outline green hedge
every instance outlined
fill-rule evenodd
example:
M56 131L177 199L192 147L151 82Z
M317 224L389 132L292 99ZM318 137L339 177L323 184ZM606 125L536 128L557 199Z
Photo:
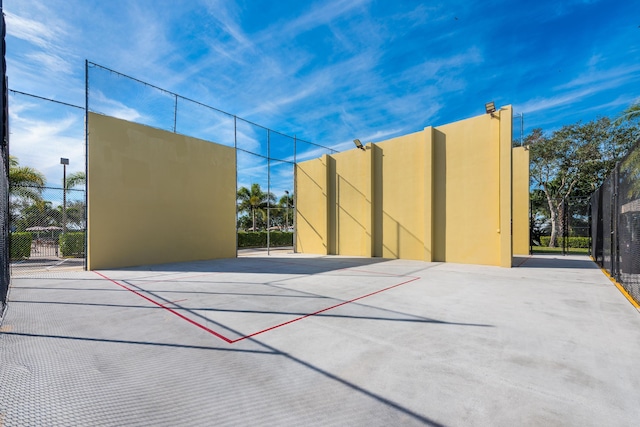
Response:
M19 232L15 233L10 233L10 256L11 260L19 260L29 258L31 254L32 237L32 233L28 232Z
M59 235L59 241L61 253L63 257L84 257L85 232L69 232Z
M261 231L259 232L238 232L238 248L267 247L267 231ZM270 247L293 246L293 232L287 232L273 231L268 234L270 234L269 239Z
M589 237L568 237L568 248L589 248L590 241ZM550 240L550 236L540 236L540 242L541 246L548 247ZM557 241L557 247L563 247L563 238L558 236Z

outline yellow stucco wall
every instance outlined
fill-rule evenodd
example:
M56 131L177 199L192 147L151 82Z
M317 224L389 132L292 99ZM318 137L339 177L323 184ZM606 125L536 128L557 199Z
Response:
M297 165L295 174L296 178L296 236L296 251L304 253L329 254L328 227L328 212L327 169L330 157L325 154L322 158L310 160Z
M438 206L434 227L438 249L434 257L435 261L511 266L511 109L507 107L500 110L500 118L486 114L436 128L438 144L434 161L436 180L436 199L434 204Z
M513 176L522 177L524 161L513 163L518 172L512 175L512 107L503 107L492 116L487 114L377 143L366 145L366 151L356 149L298 164L296 193L298 198L297 240L299 252L368 256L494 265L510 267L512 262L512 191L523 197L521 188L512 189ZM327 183L323 189L314 182ZM322 236L317 230L327 230Z
M335 234L335 253L343 255L372 256L372 150L352 150L330 156L335 162L335 182L331 189L335 192L335 226L333 230Z
M99 269L231 257L236 256L235 207L235 149L98 114L89 114L88 183L88 269Z
M513 149L513 255L528 255L530 247L529 237L530 233L529 212L529 187L530 183L529 172L529 151L522 147L517 147Z
M381 209L375 216L381 219L380 227L376 229L381 235L381 247L375 251L375 256L432 261L431 217L432 185L432 128L423 131L388 140L377 144L379 157L382 167L379 173L379 198Z

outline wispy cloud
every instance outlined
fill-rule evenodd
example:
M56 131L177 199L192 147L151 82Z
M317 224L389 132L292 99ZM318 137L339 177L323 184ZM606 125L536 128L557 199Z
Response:
M45 23L16 15L6 10L5 17L7 28L7 35L21 39L41 48L47 49L51 49L53 45L52 41L60 37L65 35L66 31L61 27L56 25L52 22Z
M39 102L33 102L22 97L10 96L11 107L10 112L11 127L10 132L11 155L18 158L21 165L34 167L44 173L49 183L61 181L59 161L60 157L70 158L70 171L84 170L85 161L84 154L84 123L82 111L65 109L57 111L55 115L51 115L49 106Z
M90 106L91 111L129 121L144 123L146 121L143 115L138 111L120 102L110 98L101 91L94 88L91 93L91 98L92 102Z
M584 73L582 73L577 77L566 83L556 86L553 90L562 90L585 86L599 85L606 84L607 86L612 82L619 86L629 80L639 79L640 75L640 64L626 65L612 68L598 69L594 67L598 61L590 61L591 67Z
M32 60L41 65L40 71L48 72L72 74L77 66L73 65L58 55L52 54L48 54L44 52L34 52L36 53L27 54L25 58Z
M335 0L326 2L317 2L303 13L293 19L281 22L268 28L263 34L263 38L267 38L277 30L281 35L282 39L287 40L318 27L326 25L339 18L348 15L357 10L370 3L372 0Z
M628 67L623 71L619 69L615 69L579 77L566 84L563 84L554 89L559 93L550 97L537 97L517 106L523 113L531 113L550 109L558 107L567 108L571 108L574 104L582 102L587 98L616 88L629 81L640 81L640 66Z
M148 0L105 2L90 0L6 0L9 80L13 88L81 105L84 101L84 58L287 134L343 149L350 148L352 138L378 140L479 114L482 103L491 98L526 113L526 126L555 125L603 114L615 114L627 100L636 99L640 78L637 22L631 26L629 16L639 16L640 5L633 1L623 8L609 7L602 1L572 0L561 2L545 0L517 9L505 0L483 3L454 0L440 6L421 2L378 2L370 0L289 1L266 3L202 0L183 2L177 7L170 0ZM103 86L93 79L90 94L92 105L101 105L101 112L158 126L174 118L155 98L150 101L114 80ZM178 112L179 123L208 139L233 141L228 123L220 123L195 109ZM250 130L239 134L251 149L261 149L262 136Z

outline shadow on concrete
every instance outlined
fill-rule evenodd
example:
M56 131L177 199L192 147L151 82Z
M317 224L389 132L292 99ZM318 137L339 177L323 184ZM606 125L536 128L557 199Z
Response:
M84 337L58 335L42 334L20 333L16 332L0 332L0 335L15 336L34 338L40 338L83 341L119 344L155 346L173 348L218 351L227 352L248 353L252 353L272 355L282 354L271 351L266 351L242 349L226 348L205 346L200 346L181 344L144 341L121 340L100 338Z
M492 325L441 321L436 319L422 317L360 304L355 302L351 305L393 313L406 318L373 316L346 315L327 313L320 313L312 315L316 317L339 318L350 319L384 321L416 323L426 323L446 325L485 327L494 327ZM262 314L292 316L298 317L309 316L309 312L279 311L236 309L222 309L207 307L185 307L175 303L171 304L173 310L187 312L195 315L194 311L218 313L231 313ZM110 308L125 308L155 310L162 310L165 308L158 306L152 306L98 303L76 302L46 301L34 301L12 300L12 303L19 304L31 304L80 306ZM165 301L167 304L171 302L154 294L150 291L140 291L154 295L159 300ZM275 297L281 297L278 295L272 295ZM331 299L338 302L341 300Z
M544 255L538 255L531 257L513 257L513 266L519 268L538 268L561 269L599 269L595 262L585 256L583 257L572 256Z
M199 350L221 352L253 353L259 355L284 357L289 361L352 390L357 393L388 407L422 424L437 427L444 427L444 425L380 394L359 385L301 358L282 351L249 335L245 341L258 345L258 349L237 349L224 345L220 347L182 344L173 342L164 343L141 340L107 339L95 337L75 336L69 333L59 334L45 334L5 331L1 335L20 337L26 340L23 345L41 347L42 340L69 341L104 343L117 345L148 346L171 349ZM298 271L308 274L379 263L385 260L340 258L335 260L320 259L280 260L271 260L258 266L257 271L282 273L284 268L287 272ZM100 304L71 301L30 301L12 300L10 304L26 304L33 307L37 305L36 312L41 315L47 312L47 305L69 305L102 306L112 308L127 307L148 309L157 307L119 305L110 303ZM253 263L249 260L235 260L231 263L217 263L205 262L196 264L200 269L194 271L217 272L239 272L246 273ZM458 323L447 322L415 316L405 319L387 317L336 315L322 312L323 316L388 321L401 321L449 325L462 325ZM172 309L182 312L239 336L244 334L220 322L211 319L194 311L199 310L216 311L209 308L191 308L179 307L174 304ZM120 281L131 287L137 289L139 293L152 296L159 301L171 303L152 291L146 290L128 282ZM250 310L216 310L220 311L234 311L252 313L271 313L287 315L303 315L307 313L258 311ZM63 288L27 287L23 288L18 285L17 289L42 289L49 292L60 290L74 290L77 288L68 286ZM65 295L78 299L77 292L73 292ZM162 271L175 271L167 266L161 266ZM300 297L314 298L314 294L304 295ZM402 313L395 313L409 317L413 315ZM464 325L468 326L490 326L488 325ZM68 311L69 316L73 316L73 311ZM92 290L106 290L93 287ZM185 271L182 263L180 271ZM192 262L188 268L193 268ZM282 296L269 294L268 296ZM320 266L315 265L319 261Z
M13 261L10 263L11 275L13 277L18 277L41 273L75 270L83 270L85 265L84 258L71 258L49 257L33 257L28 259L17 261Z
M365 258L353 257L320 256L316 257L285 258L271 257L243 257L224 259L155 265L150 265L117 269L113 269L119 271L180 272L199 273L249 273L272 274L300 274L311 275L325 272L372 265L390 261L383 258Z
M280 355L315 372L324 376L368 397L373 399L402 413L426 425L436 427L444 427L446 426L409 409L380 395L359 386L341 377L303 360L280 350L261 341L253 336L247 336L246 339L268 350L272 353ZM214 325L239 336L244 336L241 332L200 314L192 311L192 309L184 309L197 318ZM164 300L161 296L151 294L160 300ZM128 283L128 285L135 286ZM446 322L439 322L446 324Z

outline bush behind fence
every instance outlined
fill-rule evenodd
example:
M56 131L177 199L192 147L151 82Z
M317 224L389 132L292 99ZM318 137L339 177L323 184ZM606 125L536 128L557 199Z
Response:
M28 232L19 232L15 233L10 233L9 237L10 245L10 257L12 261L17 260L21 260L29 258L31 254L32 241L33 239L32 233Z
M572 248L589 248L590 242L590 237L581 237L568 237L567 242L567 247ZM540 236L540 243L542 247L548 247L550 242L550 236ZM557 247L563 247L564 239L563 237L557 237Z
M260 232L238 232L238 248L250 248L267 247L267 234L269 234L269 247L284 247L293 245L293 232L286 232L274 231L267 233L265 230Z

